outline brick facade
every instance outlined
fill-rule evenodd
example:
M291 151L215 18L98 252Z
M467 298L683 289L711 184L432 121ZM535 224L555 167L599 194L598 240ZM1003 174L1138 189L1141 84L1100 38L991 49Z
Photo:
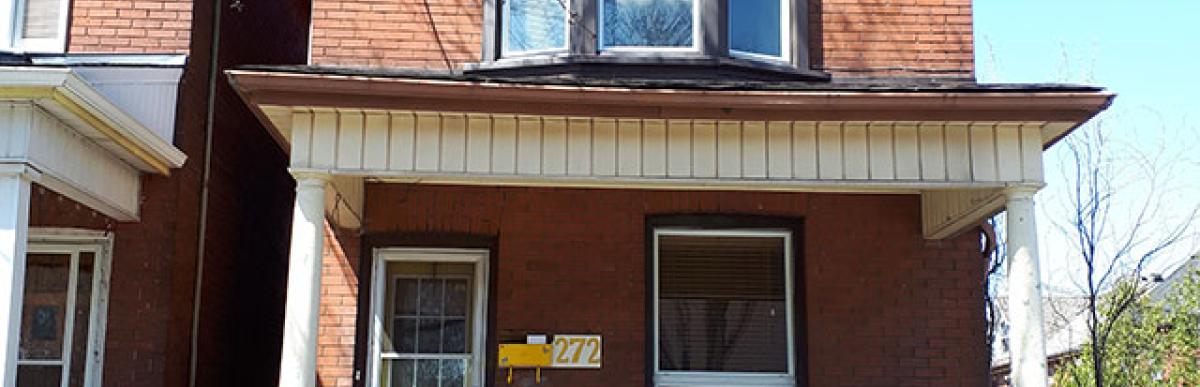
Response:
M974 77L972 14L971 0L810 0L810 53L813 68L841 77L885 76L917 77ZM398 67L436 69L459 69L462 64L480 61L482 17L481 0L313 0L313 35L310 62L315 65L351 67Z
M974 77L972 6L970 0L811 0L810 6L813 68L829 71L836 76L855 77L867 76Z
M322 283L320 309L317 371L320 387L348 387L353 385L355 344L355 332L357 321L359 286L360 280L357 275L361 266L359 240L356 230L335 229L327 224L325 231L325 244L323 258Z
M179 88L174 145L188 155L187 163L167 176L143 175L138 222L117 222L97 218L97 213L37 187L30 208L34 226L67 226L112 230L115 235L103 377L105 386L188 386L196 302L200 302L195 381L197 386L263 386L277 384L293 182L286 170L287 156L237 96L221 74L217 74L212 141L211 176L209 181L204 256L198 260L209 88L211 51L214 35L213 1L171 0L73 0L66 53L159 54L184 54L188 56ZM307 0L243 2L241 7L223 7L218 72L242 64L302 64L306 58L310 5ZM199 301L195 297L195 281L201 262L204 268Z
M68 37L68 53L188 53L192 28L193 0L72 0L71 5L71 21Z
M596 332L605 336L604 368L597 370L544 370L542 386L644 386L647 361L645 357L645 218L655 214L732 214L795 217L804 219L803 256L806 307L808 374L811 386L893 385L898 386L985 385L987 379L980 280L984 265L976 232L941 241L923 240L920 228L920 201L916 195L874 195L463 187L396 184L368 184L363 249L386 246L465 247L446 240L482 240L494 253L491 338L522 341L526 332ZM344 363L346 342L363 341L365 325L334 315L359 288L366 269L351 279L354 258L330 247L325 258L321 329L321 380L344 385L343 377L355 369ZM531 373L516 373L517 385L531 385ZM359 244L355 235L339 235L342 246ZM360 368L367 346L356 347ZM494 385L506 385L499 372Z

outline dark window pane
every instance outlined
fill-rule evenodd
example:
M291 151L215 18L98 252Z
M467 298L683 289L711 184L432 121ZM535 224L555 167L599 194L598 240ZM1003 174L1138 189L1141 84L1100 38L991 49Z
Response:
M438 376L439 372L439 360L417 360L417 370L416 387L434 387L439 385L439 380Z
M729 2L729 30L730 48L734 50L771 56L780 56L782 52L781 16L782 4L780 0L738 0Z
M442 353L467 353L466 342L467 333L465 320L461 319L448 319L444 321Z
M62 354L67 305L67 297L71 256L62 254L27 254L26 273L22 311L21 334L19 348L20 359L62 360Z
M425 316L436 316L441 314L443 309L443 281L435 279L421 280L419 285L420 291L420 315Z
M71 353L71 368L69 376L69 387L83 387L86 367L87 349L88 348L93 277L95 260L94 253L80 253L79 260L79 268L77 282L72 344Z
M514 52L559 49L565 48L566 42L566 13L564 6L568 0L506 0L506 22L505 47L506 52Z
M462 317L466 316L469 306L469 288L467 279L450 279L446 281L445 316Z
M411 387L415 385L413 383L415 374L414 365L414 360L406 360L392 360L387 362L390 364L391 370L389 383L384 384L390 387Z
M441 319L421 319L418 328L418 344L417 353L440 353L440 344L442 340L441 333Z
M17 372L16 385L20 387L61 387L61 376L62 370L61 366L49 366L19 365Z
M394 349L397 353L416 353L417 318L399 318L395 320L395 328L392 334Z
M661 236L659 240L659 337L660 369L672 371L787 372L788 345L784 263L786 246L783 238L692 236Z
M603 46L689 47L693 45L693 0L603 0Z
M394 295L395 303L395 313L399 315L416 315L418 307L418 297L417 284L418 280L414 279L396 279L396 287Z
M466 360L456 359L441 360L441 387L463 387L464 385L466 368Z

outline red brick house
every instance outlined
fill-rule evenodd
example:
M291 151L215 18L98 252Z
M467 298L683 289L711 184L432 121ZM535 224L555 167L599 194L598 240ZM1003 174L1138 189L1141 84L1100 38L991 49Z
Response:
M227 72L232 83L289 157L289 170L296 181L279 386L705 386L980 386L990 382L984 334L980 221L1008 209L1012 319L1015 380L1023 386L1045 385L1033 196L1042 185L1042 151L1108 105L1113 95L1095 87L1033 84L980 85L974 78L970 1L702 0L313 0L308 65L254 66Z
M0 0L0 328L0 386L211 386L276 384L281 326L283 292L286 268L287 218L292 182L285 170L287 158L224 80L222 70L239 63L304 63L310 7L303 1L276 1L233 7L230 1L155 0Z

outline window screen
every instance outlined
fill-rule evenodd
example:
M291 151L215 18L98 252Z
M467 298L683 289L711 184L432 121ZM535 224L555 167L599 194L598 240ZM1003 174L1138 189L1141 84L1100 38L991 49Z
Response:
M788 241L784 236L702 235L658 234L658 305L659 371L743 372L784 373L789 372L789 351L787 279L786 266Z

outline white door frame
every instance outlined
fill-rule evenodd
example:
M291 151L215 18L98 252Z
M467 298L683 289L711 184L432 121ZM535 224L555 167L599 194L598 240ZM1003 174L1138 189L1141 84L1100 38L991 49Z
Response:
M386 264L394 262L437 263L462 263L473 264L473 283L474 291L471 309L472 339L471 369L468 373L467 387L482 387L486 385L487 293L488 287L490 251L485 249L398 248L394 247L374 249L372 270L373 270L370 300L370 324L369 351L370 357L367 362L368 387L377 387L380 381L382 337L383 339L384 302L387 283Z
M81 253L89 252L94 254L94 269L89 320L88 342L86 349L86 363L83 376L84 386L100 386L102 379L102 375L106 326L109 282L111 270L112 233L100 231L53 228L36 228L30 227L26 254L66 254L71 256L67 299L67 308L65 316L69 317L64 326L62 373L61 386L67 387L70 379L71 362L71 350L73 337L74 311L77 283L79 257ZM17 365L37 363L17 360Z

